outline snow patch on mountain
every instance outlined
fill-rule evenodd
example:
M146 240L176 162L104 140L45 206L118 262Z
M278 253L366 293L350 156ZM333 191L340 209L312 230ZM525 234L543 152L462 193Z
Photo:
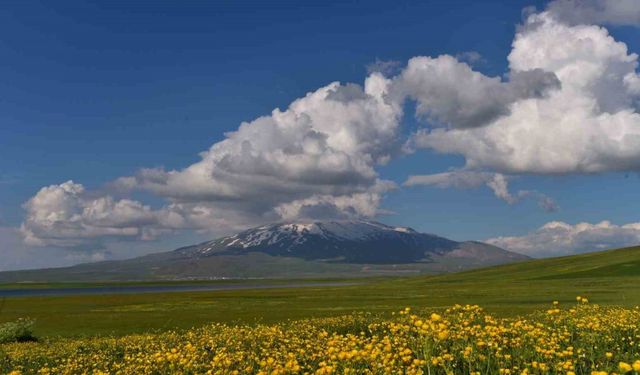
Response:
M398 248L417 247L431 247L435 250L451 247L455 242L436 236L419 233L410 228L402 227L393 227L373 221L354 220L354 221L291 222L272 224L249 229L235 235L204 243L190 249L185 255L192 257L201 257L224 253L243 251L257 251L271 254L301 256L316 258L323 257L326 253L328 259L349 257L352 249L357 249L361 253L383 251L377 247L384 246L389 253L397 252ZM425 241L434 242L434 246L424 245Z
M227 247L248 248L262 246L271 246L281 243L290 247L303 244L311 238L316 238L334 241L358 241L372 239L381 236L392 235L397 233L412 234L417 232L410 228L400 227L391 227L380 223L369 221L325 221L327 222L291 223L285 223L262 226L242 232L233 236L210 242L208 246L202 247L201 252L205 254L213 250L216 244L223 244Z

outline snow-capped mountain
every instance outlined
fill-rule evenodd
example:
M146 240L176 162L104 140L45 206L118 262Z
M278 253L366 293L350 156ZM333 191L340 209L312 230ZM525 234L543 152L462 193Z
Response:
M313 222L281 223L261 226L233 235L167 252L156 253L131 259L83 264L71 267L44 270L5 272L0 272L0 281L8 282L27 281L150 280L180 279L255 278L345 277L381 275L431 274L455 271L524 260L528 257L479 242L458 242L430 234L420 233L410 228L394 227L371 221L322 221Z
M262 226L244 231L235 235L222 238L192 247L176 250L183 255L193 257L204 257L224 255L238 255L258 252L273 256L301 258L307 260L317 260L347 263L369 263L373 264L390 263L408 263L432 261L433 256L442 256L460 247L461 243L431 234L420 233L410 228L388 226L374 221L323 221L315 222L281 223Z

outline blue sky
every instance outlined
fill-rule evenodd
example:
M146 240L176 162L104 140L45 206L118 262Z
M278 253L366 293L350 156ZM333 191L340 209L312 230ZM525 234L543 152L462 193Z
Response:
M478 73L508 82L509 64L507 60L526 7L535 6L541 13L548 4L542 1L459 1L249 2L245 1L65 2L16 1L4 5L0 15L0 171L0 223L6 236L13 236L29 214L24 206L44 186L58 185L70 180L83 185L83 200L109 193L117 199L135 199L156 210L177 198L146 187L113 194L108 186L122 176L133 176L142 168L163 167L166 171L182 169L201 160L199 154L225 138L225 133L236 130L240 124L271 113L274 108L286 109L292 101L333 82L363 84L373 62L394 61L399 72L412 57L451 55ZM639 222L637 196L640 187L635 153L625 166L589 167L558 171L500 168L488 162L473 170L507 175L512 195L521 190L540 192L554 201L558 208L549 213L539 208L535 194L506 203L484 184L470 188L440 188L434 185L402 186L410 175L428 175L462 169L472 156L458 152L443 153L430 145L407 153L396 153L389 162L373 166L377 179L396 182L396 188L382 191L376 219L386 223L404 225L456 239L489 239L504 236L525 236L548 222L559 221L573 225L582 221L595 224L604 220L620 225ZM69 245L38 237L41 243L19 243L12 237L0 251L8 260L0 269L63 264L103 257L124 257L156 250L166 250L224 233L249 222L244 218L228 228L184 227L158 230L154 238L97 236L99 245L85 241L87 235ZM608 32L618 41L626 44L630 53L640 51L640 29L624 20L603 20ZM431 127L437 120L414 117L415 103L407 101L397 137L406 142L419 129ZM579 23L593 24L599 21L584 19ZM618 244L607 236L604 244ZM469 60L471 50L478 58ZM570 246L568 252L580 251Z

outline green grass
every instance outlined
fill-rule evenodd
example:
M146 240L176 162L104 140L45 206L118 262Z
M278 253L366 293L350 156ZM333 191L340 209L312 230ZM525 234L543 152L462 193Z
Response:
M28 289L79 288L112 287L145 286L194 286L205 285L209 286L220 285L254 285L258 284L265 285L320 283L325 282L330 283L343 282L347 283L356 282L360 282L361 278L344 279L328 278L291 278L287 279L276 278L272 279L230 279L208 280L179 280L175 281L169 280L137 281L113 281L91 282L22 282L0 283L0 290L7 289ZM386 277L377 276L368 278L366 280L382 280Z
M591 301L603 304L640 305L640 247L631 248L576 256L532 261L460 273L437 276L384 279L357 279L358 285L337 287L313 287L289 289L267 289L189 292L154 293L131 295L96 295L49 297L6 298L0 309L0 322L11 321L21 317L36 318L35 334L41 335L79 336L101 334L122 334L172 328L186 328L212 322L267 323L292 319L337 315L365 310L377 313L387 313L406 306L440 308L454 304L478 304L499 315L520 315L545 306L552 300L573 301L576 295L588 296Z

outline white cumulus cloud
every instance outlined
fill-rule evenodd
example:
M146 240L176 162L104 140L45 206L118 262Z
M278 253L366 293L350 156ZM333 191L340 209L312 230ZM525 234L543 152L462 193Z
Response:
M560 83L555 75L538 68L515 70L510 74L510 80L505 82L498 77L489 77L473 70L470 66L449 55L444 55L434 58L421 56L410 59L408 65L394 81L393 86L394 94L401 99L407 97L417 101L417 114L456 128L470 128L483 126L510 113L511 104L523 99L546 97L549 92L559 88Z
M161 211L153 211L150 207L129 199L115 200L109 196L94 198L87 197L83 185L68 181L67 182L42 188L37 194L24 204L27 216L20 229L26 243L30 245L43 246L79 247L98 238L108 237L129 238L147 238L163 224L165 212Z
M386 98L389 81L377 73L366 79L364 88L354 84L341 85L333 83L295 101L284 111L276 109L271 114L243 124L236 131L228 133L225 139L201 154L202 160L181 170L146 169L134 176L120 179L121 186L146 190L162 196L182 201L217 201L240 200L257 206L288 201L316 194L342 195L362 192L379 183L375 166L388 160L398 149L397 136L401 114L400 106Z
M599 24L622 25L640 25L640 2L636 0L555 0L548 3L547 10L559 19L572 24Z
M553 221L524 236L500 237L489 239L487 242L500 247L534 257L545 257L569 255L593 251L636 245L640 245L640 223L631 223L623 225L615 225L608 221L604 221L595 224L589 223L580 223L573 225L563 222Z
M475 169L481 168L507 174L532 173L544 174L589 173L640 169L640 115L637 111L638 89L638 55L628 52L626 44L615 41L603 27L582 25L572 26L561 22L548 12L531 15L516 36L509 58L510 71L529 71L537 69L554 73L560 82L560 89L548 91L547 96L519 99L510 104L509 113L499 117L488 116L489 121L486 126L469 129L449 128L423 129L416 134L413 140L414 146L428 148L444 153L460 154L466 158L466 168Z
M25 204L26 218L22 226L22 232L27 242L34 245L78 246L108 238L131 238L150 239L168 231L179 229L208 230L221 233L262 222L330 212L337 216L375 216L383 193L395 187L393 183L379 178L375 167L388 161L400 148L398 133L402 113L400 104L387 98L389 81L377 72L367 78L364 85L332 83L295 101L284 111L276 109L271 114L243 124L201 155L201 161L179 170L143 169L134 175L120 178L112 184L122 193L137 190L148 192L165 199L168 204L156 210L137 201L126 199L118 200L108 195L87 194L82 185L71 182L45 187Z

